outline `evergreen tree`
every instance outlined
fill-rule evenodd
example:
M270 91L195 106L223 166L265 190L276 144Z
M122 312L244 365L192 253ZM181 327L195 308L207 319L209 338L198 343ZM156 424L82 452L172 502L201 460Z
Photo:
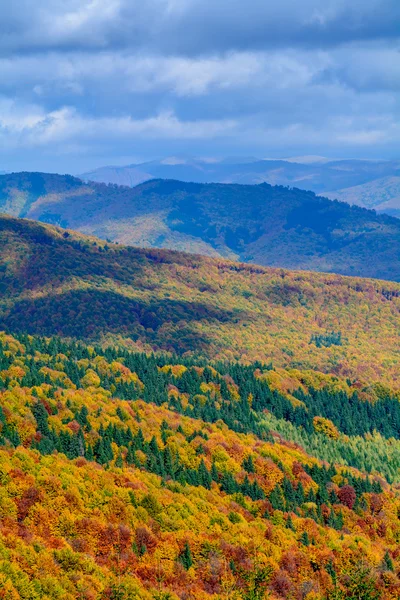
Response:
M193 564L193 560L191 550L188 542L186 542L184 547L182 551L180 553L178 557L178 559L182 564L187 571Z
M380 600L382 593L376 584L377 582L371 574L370 570L361 565L357 566L359 567L350 570L347 575L348 579L346 586L347 598L356 600L360 599L365 600Z
M210 474L205 465L204 460L202 460L199 466L198 471L198 477L199 485L201 485L208 489L211 489L211 485L212 479Z
M42 403L39 401L32 406L32 412L37 424L37 430L45 436L49 436L50 432L48 425L48 415L46 410Z
M390 555L388 550L386 550L385 553L382 563L382 569L388 571L394 571L394 566L393 561Z
M296 529L293 522L291 515L289 514L286 520L286 527L291 530L294 531L296 531Z
M219 478L219 476L218 471L214 462L212 463L211 472L211 476L213 481L218 482Z
M284 511L285 509L285 502L283 494L282 489L279 484L277 484L270 493L269 496L269 500L274 510L279 510Z
M255 469L252 456L250 454L247 458L246 456L242 463L242 467L249 473L255 473Z
M310 545L310 541L309 536L307 531L305 531L301 534L300 538L300 542L305 546L309 546Z

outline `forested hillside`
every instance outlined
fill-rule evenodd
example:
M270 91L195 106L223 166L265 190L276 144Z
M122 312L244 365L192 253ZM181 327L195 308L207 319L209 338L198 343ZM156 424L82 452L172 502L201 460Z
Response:
M9 599L184 600L254 600L290 598L387 600L399 597L400 498L393 482L399 482L400 442L400 411L398 399L389 396L372 404L364 402L348 381L314 372L290 374L303 379L288 392L280 371L259 362L247 366L160 354L156 356L66 341L0 333L0 597ZM308 445L320 446L311 456L290 440L298 433Z
M235 158L222 160L206 160L175 157L124 166L101 167L81 175L83 180L133 186L153 178L173 179L187 182L257 184L265 182L272 184L306 188L322 195L327 191L339 190L377 181L382 178L397 177L400 172L400 162L395 160L390 161L378 160L332 160L316 156L302 156L289 159L263 160L250 157L246 159Z
M169 248L271 266L337 273L394 280L400 280L400 220L358 207L316 196L313 192L265 184L256 185L200 184L168 180L154 180L133 188L93 183L85 184L75 177L35 173L16 173L0 177L0 210L14 216L27 217L126 244L144 247Z
M0 217L0 332L0 391L0 596L8 600L190 600L342 599L391 600L400 596L400 495L400 416L399 341L400 285L392 282L268 268L166 250L125 247L34 221L4 216Z
M265 182L274 185L297 187L311 190L319 195L372 209L398 217L400 213L400 161L339 160L330 160L323 157L298 157L287 160L234 160L208 161L173 158L133 165L101 167L80 176L84 181L133 186L155 178L172 179L189 182L206 183L224 183L257 184Z
M118 342L134 348L162 350L221 359L271 362L278 367L311 368L346 377L357 382L363 394L371 398L385 396L387 388L400 390L399 358L400 284L372 280L265 268L162 250L144 250L108 244L99 240L26 220L2 217L0 221L0 326L15 331L70 337L112 343Z

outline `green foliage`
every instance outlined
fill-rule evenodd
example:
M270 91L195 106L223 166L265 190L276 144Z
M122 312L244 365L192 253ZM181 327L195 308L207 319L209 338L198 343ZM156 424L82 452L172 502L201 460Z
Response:
M279 433L284 439L292 441L298 444L311 454L330 463L338 463L355 467L365 472L374 473L380 473L389 481L399 481L400 465L400 441L392 439L387 439L376 433L372 435L353 436L349 438L329 439L324 435L313 432L312 433L285 420L276 418L269 414L265 419L265 425L270 429Z
M332 332L325 334L313 334L311 337L310 343L314 343L318 348L325 347L329 347L334 345L337 346L342 346L342 336L341 332L336 332L332 331Z
M393 572L394 570L394 566L393 561L390 555L388 550L386 550L385 553L384 558L382 562L382 568L385 570Z
M349 571L345 579L346 598L350 600L379 600L382 596L382 591L378 589L376 579L371 573L370 569L362 565L358 565L356 568Z
M307 531L305 531L301 534L300 539L300 543L305 546L309 546L310 545L310 541L309 536Z
M254 565L252 571L242 574L245 584L245 590L243 596L243 600L264 600L270 596L267 587L272 575L273 570L270 566L265 567L261 567L257 565Z
M186 570L190 569L190 568L193 564L193 559L190 547L188 542L186 542L183 549L180 553L178 557L178 559Z

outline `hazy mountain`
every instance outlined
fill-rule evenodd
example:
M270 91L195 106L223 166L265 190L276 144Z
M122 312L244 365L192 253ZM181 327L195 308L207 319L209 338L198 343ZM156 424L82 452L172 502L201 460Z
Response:
M400 280L400 220L384 215L378 216L372 211L318 197L313 192L268 185L208 184L188 183L170 180L153 180L133 188L100 184L85 184L75 177L34 173L18 173L0 177L0 210L11 215L27 217L58 225L126 244L147 247L162 247L234 259L266 265Z
M374 181L374 204L378 205L382 203L380 185L380 180L400 176L400 161L333 160L318 156L305 156L278 160L271 159L259 160L251 158L229 159L218 161L180 158L174 157L156 161L122 167L103 167L81 175L83 180L133 186L153 178L177 179L182 181L206 183L214 182L227 183L258 184L264 182L276 185L292 186L311 190L317 193L329 192L328 198L335 198L335 190L340 190L339 199L345 199L346 188L351 188L352 201L364 206L362 199L363 191L354 188Z
M324 194L328 198L341 200L350 204L354 204L396 216L400 216L400 176L392 176L377 179L363 184Z
M317 155L303 155L305 156L300 156L285 158L284 160L288 162L294 163L305 164L327 164L325 163L333 162L338 159L330 159L326 157Z

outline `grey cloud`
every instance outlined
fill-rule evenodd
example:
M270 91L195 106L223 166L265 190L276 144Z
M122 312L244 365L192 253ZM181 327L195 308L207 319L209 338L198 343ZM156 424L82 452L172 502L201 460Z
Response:
M274 156L296 154L390 156L398 152L400 112L398 99L400 76L400 3L396 0L283 0L279 4L270 0L143 0L21 0L0 5L0 168L33 168L83 171L103 163L121 163L179 152L204 155L251 154Z
M222 51L234 48L244 50L289 46L316 47L328 47L355 40L371 40L383 38L395 38L399 37L400 13L400 6L396 0L317 0L282 0L278 3L259 0L250 1L244 6L242 0L220 0L219 2L195 0L186 4L187 9L170 22L170 28L175 35L161 39L162 47L167 51L199 53L213 51Z
M21 0L17 3L6 3L1 10L0 33L3 52L21 52L55 50L75 50L125 48L182 55L206 54L233 50L253 50L281 46L327 47L355 40L372 40L398 37L400 25L400 4L395 0L305 0L282 0L278 3L264 0L252 0L245 4L240 0L115 0Z
M360 46L354 45L340 49L333 53L331 63L316 76L320 83L338 82L360 92L366 92L373 93L381 90L396 92L400 91L400 46L393 44L384 44L380 43Z

